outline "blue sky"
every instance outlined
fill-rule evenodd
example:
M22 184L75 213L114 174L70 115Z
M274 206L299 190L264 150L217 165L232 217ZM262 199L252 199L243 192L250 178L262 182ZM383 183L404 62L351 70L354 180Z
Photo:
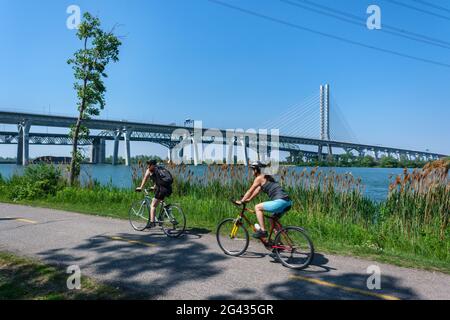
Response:
M245 128L256 127L318 92L319 84L329 83L341 110L360 142L418 149L450 154L450 68L429 64L371 50L295 29L226 8L205 0L177 0L81 1L77 0L19 1L0 0L0 29L3 33L0 54L0 109L74 115L76 104L72 72L66 61L80 45L73 30L66 29L67 7L73 4L100 17L106 29L118 23L117 33L124 38L119 62L108 69L106 108L101 117L105 118L181 124L185 118L202 120L206 127ZM411 41L346 23L294 7L277 0L223 0L229 3L316 30L374 46L450 64L450 50ZM315 2L365 18L369 4L378 4L382 11L382 23L441 39L448 39L450 21L395 5L385 0L348 0L344 1L316 0ZM164 148L148 144L136 144L132 149L132 154L152 153L165 154ZM15 146L0 146L0 156L15 156ZM48 154L48 148L32 147L31 156ZM68 155L69 148L54 147L52 153ZM445 15L450 14L415 4L421 8ZM450 6L447 1L442 0L433 3Z

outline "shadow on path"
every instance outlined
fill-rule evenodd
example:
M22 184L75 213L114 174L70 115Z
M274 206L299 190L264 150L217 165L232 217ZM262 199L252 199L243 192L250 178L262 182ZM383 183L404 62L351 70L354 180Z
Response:
M87 269L105 283L124 288L130 289L144 298L150 299L162 297L170 290L187 281L195 281L199 283L222 272L216 263L226 258L223 254L207 252L208 248L204 245L195 241L187 241L184 237L177 239L166 238L163 233L152 232L147 234L124 233L111 235L105 234L95 236L72 248L51 250L39 253L48 263L69 265L78 263L82 269Z

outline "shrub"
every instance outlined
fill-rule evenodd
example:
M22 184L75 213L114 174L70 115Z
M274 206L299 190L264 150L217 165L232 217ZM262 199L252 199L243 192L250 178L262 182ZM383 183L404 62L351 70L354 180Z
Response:
M13 176L8 183L10 187L9 190L9 198L16 200L31 200L46 197L50 195L55 195L56 193L63 185L62 175L60 169L52 165L40 164L27 167L22 176Z

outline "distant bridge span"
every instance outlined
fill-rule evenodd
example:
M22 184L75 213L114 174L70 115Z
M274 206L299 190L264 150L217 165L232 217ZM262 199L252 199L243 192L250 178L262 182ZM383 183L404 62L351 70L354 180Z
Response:
M187 131L190 135L194 135L194 128L190 127L122 121L93 119L83 121L84 125L91 130L98 130L99 132L79 141L81 146L91 146L91 163L105 163L105 141L114 141L113 164L118 162L119 141L125 141L125 156L126 164L130 165L130 142L135 141L146 141L160 144L168 148L170 158L171 150L181 141L172 141L172 134L175 130L180 129ZM48 127L69 128L76 123L76 117L46 115L0 111L0 124L17 125L19 129L15 132L0 132L0 144L17 144L17 158L18 164L26 165L29 161L29 145L72 145L72 139L65 134L53 133L34 133L29 130L33 127ZM281 151L290 152L290 159L294 161L300 158L332 156L333 149L340 149L346 152L356 152L360 155L371 153L377 159L383 154L394 155L398 157L404 156L408 158L431 160L447 156L442 154L421 151L337 141L326 139L315 139L280 135L278 143L267 140L267 156L270 156L271 149L276 148ZM226 139L215 139L211 136L205 135L208 129L203 129L203 143L213 143L222 144L226 143ZM247 150L249 146L248 139L235 136L233 143L239 144ZM318 151L305 150L305 146L316 147ZM223 137L227 137L227 130L219 130ZM247 155L245 161L248 161Z

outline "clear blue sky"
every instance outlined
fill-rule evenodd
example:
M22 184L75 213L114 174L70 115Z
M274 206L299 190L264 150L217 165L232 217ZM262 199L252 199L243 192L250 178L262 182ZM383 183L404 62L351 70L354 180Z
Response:
M207 127L246 128L257 126L314 93L322 83L330 83L334 97L360 142L419 149L450 154L450 69L374 51L291 28L226 8L204 0L174 0L84 1L76 0L18 1L0 0L0 26L2 42L0 53L0 109L65 114L75 114L75 96L72 72L66 61L80 45L73 30L66 29L66 8L72 4L80 5L81 9L98 15L107 29L119 23L118 33L124 37L119 63L108 68L107 105L103 118L182 123L185 118L202 120ZM350 24L290 6L277 0L223 0L230 3L313 29L371 45L450 64L450 50L411 41ZM377 4L382 8L382 23L449 41L450 21L394 5L384 0L348 0L344 1L316 0L315 2L365 18L368 5ZM163 152L163 148L142 144L134 147L132 154ZM15 146L0 146L0 155L15 156ZM31 156L47 153L49 149L33 147ZM414 4L424 9L450 17L450 13ZM449 7L448 1L442 0L434 3ZM68 154L68 149L59 148L54 152Z

